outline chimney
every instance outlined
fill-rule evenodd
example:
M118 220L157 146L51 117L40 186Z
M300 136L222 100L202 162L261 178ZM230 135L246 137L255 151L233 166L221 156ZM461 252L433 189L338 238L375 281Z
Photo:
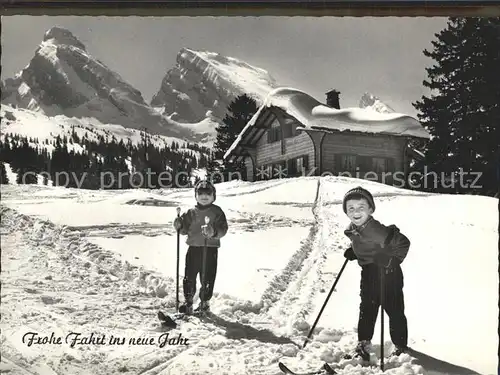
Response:
M326 102L327 106L338 109L340 109L339 98L339 96L340 92L334 89L333 89L326 93L327 98Z

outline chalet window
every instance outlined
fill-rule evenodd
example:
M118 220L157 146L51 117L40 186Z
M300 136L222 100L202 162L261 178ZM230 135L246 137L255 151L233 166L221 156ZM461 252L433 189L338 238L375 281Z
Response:
M295 125L294 125L291 123L285 123L285 125L283 127L283 138L290 138L295 136Z
M372 157L373 167L373 171L377 173L378 174L379 173L386 172L388 169L388 160L385 158L374 157L373 159Z
M295 137L297 133L296 129L297 125L295 120L290 118L286 118L282 119L284 125L282 125L277 118L275 118L272 123L269 130L267 132L267 142L272 143L277 142L283 139Z
M383 174L387 172L393 173L394 171L394 160L391 158L385 158L376 157L372 158L372 169L379 177L379 181L391 181L390 179L391 173L387 176Z
M356 167L358 167L358 170L361 171L366 172L371 171L373 170L373 166L372 157L359 155L357 156L356 157Z
M392 158L374 157L359 155L336 154L335 157L338 162L337 165L337 172L342 173L350 173L354 178L358 172L360 178L374 179L374 173L376 176L378 181L387 180L387 177L382 174L385 172L392 172L394 167L394 162Z
M356 170L356 155L336 154L335 157L339 162L337 168L338 168L338 172L345 172L354 173Z
M308 155L302 155L302 156L289 159L277 162L267 164L257 167L256 174L256 180L262 180L275 179L301 176L303 172L303 169L308 170Z
M276 118L271 125L271 126L267 132L267 137L268 143L272 143L280 141L282 138L282 134L281 127L279 122Z
M265 170L266 170L265 179L271 179L273 175L273 165L271 164L267 164Z
M297 174L297 159L290 159L288 160L287 161L287 172L289 176L293 176Z
M272 143L277 142L281 140L281 129L279 128L273 128L273 127L269 129L267 133L268 136L267 141L268 139L268 143Z
M303 157L301 157L296 159L297 171L299 173L301 173L304 167L304 162Z
M309 163L308 160L308 154L304 155L300 158L299 157L298 168L298 169L301 174L303 170L308 170Z
M302 175L303 171L308 169L308 155L302 155L302 156L295 158L289 159L287 163L287 172L288 176L298 176Z

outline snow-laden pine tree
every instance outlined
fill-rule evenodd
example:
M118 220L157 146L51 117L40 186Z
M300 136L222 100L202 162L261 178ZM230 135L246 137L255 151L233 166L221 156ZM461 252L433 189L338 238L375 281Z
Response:
M435 61L433 66L426 69L429 78L422 83L432 91L429 97L423 96L421 101L414 103L415 108L420 111L419 119L431 134L432 138L426 146L426 157L419 166L420 171L427 165L428 178L427 183L427 190L495 195L499 186L500 149L500 18L450 18L445 29L435 35L437 39L432 41L433 51L423 50L424 55L431 58ZM433 171L437 174L436 180L432 179ZM478 175L480 180L475 181Z
M235 98L228 107L227 113L222 122L217 128L217 134L212 157L207 168L208 175L213 177L214 182L220 182L221 176L226 182L229 178L229 172L239 172L244 180L246 179L245 166L243 162L235 163L230 163L223 160L223 156L236 139L248 122L257 111L257 104L255 100L246 94L244 94Z

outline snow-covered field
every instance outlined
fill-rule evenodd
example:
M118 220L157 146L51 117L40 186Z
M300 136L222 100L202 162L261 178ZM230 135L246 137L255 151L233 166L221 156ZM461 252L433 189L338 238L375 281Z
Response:
M152 191L89 191L42 186L2 185L1 265L2 269L1 339L2 351L0 369L10 374L143 374L279 374L278 360L298 370L316 369L326 360L341 374L378 374L381 370L361 367L356 361L340 358L356 344L360 267L352 261L347 265L307 347L301 347L344 261L343 252L348 243L343 231L348 222L340 203L347 189L361 184L376 196L376 218L386 224L395 223L413 242L403 266L411 353L387 361L386 375L436 374L493 374L497 373L498 325L498 199L476 196L428 195L355 179L327 177L310 177L253 183L231 182L217 185L217 203L225 210L231 230L222 240L215 291L211 305L214 315L201 324L195 317L168 333L155 331L157 310L171 312L175 309L176 237L172 225L177 205L184 211L195 202L192 189ZM29 331L52 338L49 343L28 345ZM76 332L87 338L93 335L93 342L87 345L83 340L71 345ZM373 339L375 354L380 350L380 325ZM182 279L186 246L182 237L180 267ZM392 350L387 322L385 336L385 354Z

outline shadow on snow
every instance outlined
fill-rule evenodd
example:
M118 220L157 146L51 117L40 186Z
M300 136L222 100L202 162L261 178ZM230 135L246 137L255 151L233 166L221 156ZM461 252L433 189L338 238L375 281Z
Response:
M438 359L410 348L408 354L417 359L417 364L421 365L426 371L427 375L479 375L479 373L467 368L455 365Z

